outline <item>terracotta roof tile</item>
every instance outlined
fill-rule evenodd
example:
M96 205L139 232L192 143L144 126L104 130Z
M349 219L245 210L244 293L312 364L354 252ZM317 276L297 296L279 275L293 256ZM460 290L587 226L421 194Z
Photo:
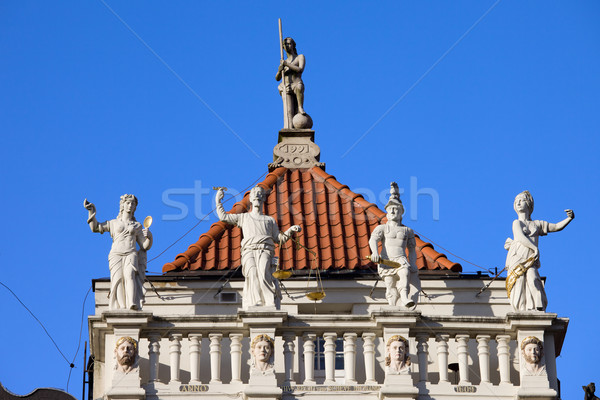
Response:
M284 244L279 254L281 269L367 269L375 266L365 259L370 253L368 242L370 234L376 226L385 221L385 213L374 204L367 201L318 167L307 169L289 169L281 167L271 172L259 185L266 189L268 194L264 212L275 218L282 231L294 224L301 225L302 231L295 236L299 243L314 252L316 256L291 242ZM163 272L190 270L213 270L236 269L241 263L240 249L242 236L241 229L218 221L183 253L176 256L175 261L163 265ZM447 259L445 255L434 250L433 246L417 237L417 265L418 269L462 271L462 266ZM234 204L230 213L247 212L250 206L248 191L242 200Z

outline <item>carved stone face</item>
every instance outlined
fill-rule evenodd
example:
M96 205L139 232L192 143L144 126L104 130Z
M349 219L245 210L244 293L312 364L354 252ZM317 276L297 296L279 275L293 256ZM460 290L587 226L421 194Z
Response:
M124 366L130 366L134 364L136 355L136 350L134 345L128 341L125 341L117 347L115 351L118 364Z
M291 38L286 38L283 43L284 49L289 55L295 47L295 46Z
M123 210L128 213L132 215L135 211L136 207L135 203L133 199L126 199L123 204Z
M401 341L395 341L390 344L389 349L389 353L390 359L392 363L397 362L404 362L406 357L406 352L405 343Z
M395 205L391 205L386 208L388 221L389 220L397 222L401 222L402 220L402 211L401 207Z
M523 352L523 356L526 362L530 364L537 364L540 362L541 358L541 350L538 344L534 343L529 343L524 347Z
M261 362L268 363L272 352L271 346L270 342L266 341L259 341L255 346L253 350L253 354L256 362Z
M264 199L264 193L263 189L259 187L256 187L251 190L249 198L250 202L251 203L253 207L261 207L263 203Z

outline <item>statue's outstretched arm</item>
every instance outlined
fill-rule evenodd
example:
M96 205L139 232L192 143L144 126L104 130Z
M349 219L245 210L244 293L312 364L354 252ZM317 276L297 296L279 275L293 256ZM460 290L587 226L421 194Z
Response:
M96 209L94 204L90 202L88 202L86 198L84 201L84 206L88 211L88 217L87 222L92 232L102 233L100 229L99 224L96 218Z
M281 232L276 236L278 236L278 240L281 244L282 243L286 242L292 238L293 233L301 231L301 227L298 225L294 225L289 228L289 229L282 233Z
M224 196L224 192L222 188L218 188L215 199L216 205L216 210L219 220L231 224L237 224L237 216L234 214L227 214L222 204L222 200Z
M574 214L573 210L569 209L565 210L565 211L567 215L567 218L557 223L550 223L548 227L548 231L551 232L556 232L560 231L566 227L574 218Z

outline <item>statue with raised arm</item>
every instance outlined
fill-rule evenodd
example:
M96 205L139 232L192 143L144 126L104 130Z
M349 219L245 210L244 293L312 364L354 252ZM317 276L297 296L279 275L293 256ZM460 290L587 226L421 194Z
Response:
M385 207L387 214L387 223L377 226L373 231L369 241L369 245L372 253L370 257L371 262L379 263L378 272L386 286L386 298L390 306L400 305L407 308L414 307L421 287L416 264L416 245L414 231L402 224L402 216L404 212L404 208L400 200L398 187L396 183L392 181L390 189L390 198ZM381 255L379 251L380 242L382 247Z
M276 74L276 80L282 82L278 85L278 89L283 101L284 107L284 128L289 129L293 128L300 129L308 129L312 128L312 120L304 110L304 86L302 76L305 66L305 56L297 53L295 41L290 37L283 39L282 46L286 53L287 59L283 59L283 51L279 67Z
M514 208L518 216L512 225L514 239L507 238L504 246L508 253L505 266L507 270L506 289L511 304L515 311L526 311L530 310L545 311L547 306L547 299L544 287L538 271L540 264L538 241L540 236L544 236L551 232L562 231L574 218L574 212L569 209L565 210L567 218L557 223L551 223L540 220L531 220L534 204L533 198L528 190L516 195L514 203Z
M152 246L152 235L148 228L144 228L135 218L134 214L138 203L137 198L131 194L125 194L120 197L120 206L119 213L115 219L100 223L96 219L96 209L94 204L84 200L84 206L88 211L88 223L92 232L102 233L109 232L113 241L109 256L110 281L109 306L110 310L121 309L141 310L145 294L143 286L145 279L146 262L147 258L146 253Z
M273 262L275 243L283 243L291 238L293 232L300 232L301 227L297 225L292 226L286 232L281 233L275 219L270 216L263 214L263 205L266 198L265 188L256 185L250 192L249 199L252 207L249 212L234 214L226 213L222 204L222 200L224 196L223 188L218 188L216 196L216 203L217 213L220 220L230 224L236 225L242 229L241 255L242 271L245 280L244 284L242 306L244 310L254 306L264 306L277 307L276 303L281 297L278 281L272 275L275 269Z

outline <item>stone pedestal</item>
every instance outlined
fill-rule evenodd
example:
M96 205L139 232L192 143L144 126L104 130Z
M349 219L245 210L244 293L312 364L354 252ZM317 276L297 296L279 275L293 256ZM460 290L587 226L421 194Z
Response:
M249 329L251 342L257 335L267 335L275 341L276 329L282 326L282 324L287 318L287 312L262 307L245 311L239 311L238 315L242 321L244 327ZM243 394L245 400L258 399L280 399L282 396L282 389L277 386L274 368L266 371L260 371L255 369L251 369L248 384L244 386Z
M394 375L390 374L386 374L384 385L380 388L380 399L416 399L419 392L418 388L414 387L410 373L406 373L404 374L400 374Z
M152 318L152 312L121 310L115 310L102 313L102 317L110 331L112 330L112 335L107 334L105 340L105 358L107 365L107 370L112 373L112 378L106 383L110 382L106 395L107 399L114 400L120 400L141 399L145 398L145 390L141 388L139 370L137 366L128 373L123 373L115 369L116 365L116 361L113 356L116 342L120 337L130 337L136 340L139 346L140 330L145 327Z
M310 168L314 166L319 166L324 168L324 163L319 162L320 158L320 147L314 143L314 139L315 131L310 129L284 129L279 132L278 144L274 147L273 154L273 163L269 165L269 169L272 170L278 167L295 168Z

